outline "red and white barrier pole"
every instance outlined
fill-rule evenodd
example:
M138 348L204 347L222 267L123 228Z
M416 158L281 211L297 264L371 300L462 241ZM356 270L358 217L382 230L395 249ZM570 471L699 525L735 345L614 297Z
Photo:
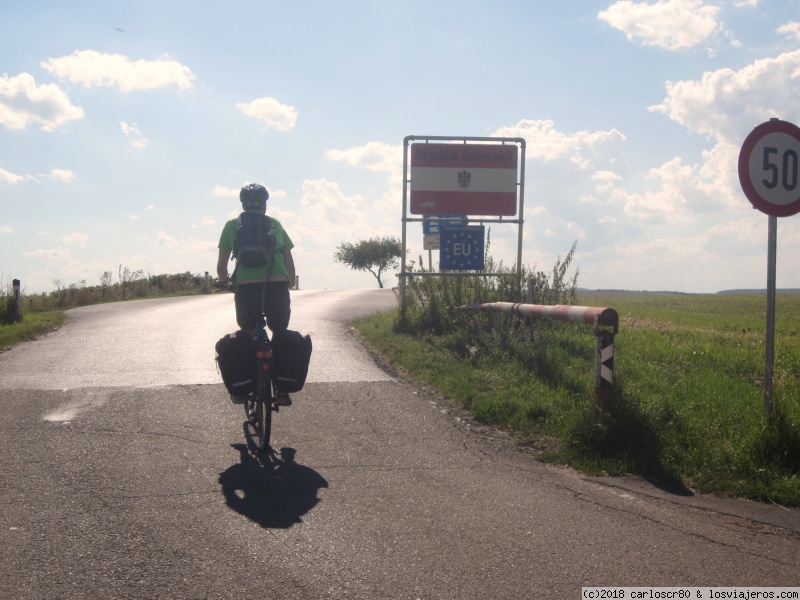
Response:
M460 306L460 310L467 310L485 312L498 312L526 317L539 318L564 322L585 323L593 326L596 338L595 367L595 390L598 410L610 408L614 398L614 338L618 331L619 320L617 312L612 308L587 307L568 305L538 305L503 302L495 302Z

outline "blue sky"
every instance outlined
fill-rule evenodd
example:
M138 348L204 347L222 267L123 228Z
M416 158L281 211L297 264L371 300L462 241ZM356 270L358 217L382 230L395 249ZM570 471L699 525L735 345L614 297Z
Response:
M408 135L525 137L527 147L523 263L546 271L577 242L576 264L581 287L702 292L766 286L767 216L751 207L738 182L737 161L742 142L755 126L775 116L800 125L800 4L795 0L495 1L344 0L195 2L61 2L5 0L0 17L0 284L18 277L28 292L51 291L59 284L99 284L102 272L111 271L116 282L120 265L149 274L214 271L220 228L238 211L237 189L246 182L262 182L271 192L269 211L291 234L302 289L374 287L374 277L333 263L334 248L342 242L401 233L403 138ZM779 218L777 286L800 288L800 216ZM495 225L491 231L493 257L511 265L516 257L516 227ZM410 260L422 254L422 229L409 224Z

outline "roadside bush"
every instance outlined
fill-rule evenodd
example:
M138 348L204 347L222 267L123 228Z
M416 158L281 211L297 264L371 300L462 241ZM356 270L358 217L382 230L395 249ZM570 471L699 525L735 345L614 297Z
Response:
M23 315L27 311L39 311L56 310L101 303L169 295L202 293L205 286L205 277L188 272L176 274L146 275L143 270L133 270L126 266L120 265L118 271L118 282L112 283L113 276L111 271L106 271L100 275L100 285L88 285L85 279L78 283L64 284L58 279L53 281L55 291L22 295ZM5 302L5 293L0 298L0 304ZM0 305L0 318L4 310Z
M574 304L577 296L577 272L570 279L566 276L573 259L576 246L574 243L564 259L558 259L550 274L523 266L519 275L515 266L511 268L505 267L502 262L495 264L489 253L487 244L485 263L486 276L466 276L453 273L442 275L429 275L421 256L417 265L413 262L407 266L406 295L406 310L398 322L398 330L410 334L425 334L440 335L456 333L465 329L477 334L486 330L492 319L492 315L459 310L461 306L495 302L505 302L541 304ZM529 281L532 294L528 294Z
M14 303L13 296L4 292L0 293L0 324L7 325L14 322Z

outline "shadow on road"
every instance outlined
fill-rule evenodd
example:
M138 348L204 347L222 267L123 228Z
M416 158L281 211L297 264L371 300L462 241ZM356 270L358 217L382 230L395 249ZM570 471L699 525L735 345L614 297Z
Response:
M240 463L230 467L220 474L219 481L228 506L265 528L289 528L302 521L302 517L320 501L317 495L319 489L329 487L327 482L317 471L294 462L296 451L292 448L282 448L278 454L271 450L257 458L250 453L246 444L231 444L240 454Z

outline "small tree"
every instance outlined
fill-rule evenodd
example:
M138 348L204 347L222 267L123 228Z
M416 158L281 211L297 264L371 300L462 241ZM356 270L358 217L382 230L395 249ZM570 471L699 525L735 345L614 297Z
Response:
M394 237L373 238L361 241L356 244L344 243L338 246L334 255L334 261L344 264L357 271L369 271L377 280L380 288L385 287L381 277L385 271L398 265L401 254L401 241Z

